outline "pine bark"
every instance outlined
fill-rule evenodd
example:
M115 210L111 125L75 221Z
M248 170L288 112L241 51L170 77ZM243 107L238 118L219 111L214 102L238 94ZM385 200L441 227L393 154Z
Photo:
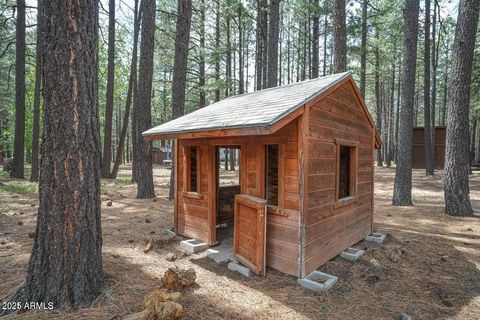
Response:
M200 48L199 49L200 53L199 58L199 108L203 108L206 104L205 81L206 81L205 74L205 56L206 52L205 39L205 0L200 0L200 17L199 44Z
M143 0L143 14L142 21L140 61L138 87L138 97L135 102L137 105L137 166L137 198L142 199L155 197L153 180L153 173L151 155L150 156L151 143L143 139L142 132L151 128L151 104L153 73L154 46L155 24L156 0Z
M361 55L360 78L360 91L363 97L365 97L366 78L366 74L367 42L367 28L368 0L363 0L362 7L362 19L361 42Z
M126 134L127 136L128 125L133 97L133 93L134 89L137 85L137 71L138 49L138 41L140 25L140 21L141 17L139 11L138 4L139 0L135 0L134 7L134 22L132 60L131 60L129 81L128 85L125 109L122 125L120 133L119 141L114 163L110 177L113 179L115 179L118 173L119 167L121 163L123 150L124 149ZM126 159L128 162L128 153Z
M41 42L42 34L42 4L43 0L37 0L37 24L36 47L35 77L34 99L33 110L32 146L31 169L30 181L38 181L39 177L39 154L40 122L41 86L42 88L42 40Z
M270 19L269 23L268 46L268 63L267 61L268 69L268 78L267 87L276 87L278 83L278 52L279 30L280 6L280 0L271 0L270 5Z
M380 56L379 47L377 43L375 50L375 94L376 116L376 125L379 135L382 136L382 114L383 116L382 109L381 97L380 86ZM383 160L383 146L377 150L377 166L382 167L383 165L382 158ZM378 44L379 38L378 29L376 31L376 38Z
M238 6L238 44L239 66L239 88L238 93L242 95L245 91L244 70L244 57L243 50L244 42L243 37L244 39L243 28L242 16L243 6L240 0Z
M399 117L399 138L397 150L397 161L392 204L399 206L407 206L412 205L411 188L412 190L412 137L413 115L413 108L415 96L415 80L417 52L418 28L419 6L419 0L407 0L404 15L405 26L404 30L404 47L402 67L402 84L401 107Z
M333 35L333 56L334 60L333 65L333 73L339 73L347 71L347 49L346 40L347 36L346 23L346 0L334 0L333 17L334 30Z
M326 76L327 60L327 50L328 30L328 15L325 11L324 22L324 26L323 45L323 76Z
M24 152L25 142L24 138L25 132L25 51L26 47L25 40L25 0L17 0L16 7L17 12L16 25L16 41L15 84L15 127L14 146L13 159L11 167L11 177L22 179L24 178Z
M216 84L214 92L214 101L216 102L220 101L220 13L220 0L216 0L216 4L215 27L215 82Z
M268 63L268 9L269 11L268 4L268 0L258 0L261 4L262 9L261 14L261 38L263 50L262 53L261 66L262 70L261 77L262 75L261 84L261 88L263 89L267 87Z
M69 2L62 0L50 0L43 3L44 20L43 49L44 73L44 133L39 191L39 204L34 242L25 282L12 300L24 302L37 301L53 302L55 309L87 308L100 292L104 282L101 251L102 245L100 185L100 140L99 133L97 40L98 36L98 10L96 1Z
M434 161L433 157L432 134L431 118L430 99L431 94L430 91L430 62L431 64L430 49L430 0L425 0L425 12L424 35L424 129L425 151L425 162L426 176L434 175Z
M319 78L319 40L320 32L319 27L320 9L318 0L314 0L314 9L312 21L313 25L312 38L312 59L311 66L312 78Z
M188 54L192 12L192 5L191 0L178 0L177 7L176 37L175 40L175 55L172 84L172 118L175 119L184 115L186 81L188 58ZM172 154L172 164L170 180L169 199L173 199L174 195L174 163L175 153Z
M104 131L103 152L101 174L102 178L110 178L110 171L112 159L112 135L113 115L114 93L115 51L115 0L109 0L109 7L108 46L107 69L106 105L105 110Z
M471 77L475 45L475 39L479 16L480 0L461 0L458 15L453 48L453 57L449 92L447 106L447 123L445 163L445 212L450 215L457 216L474 216L469 195L469 173L470 169L469 158L469 104Z
M440 46L437 45L436 33L437 17L437 0L433 0L433 10L432 33L432 55L431 59L432 69L432 76L431 107L431 125L432 129L431 131L432 135L431 135L433 167L434 170L436 167L436 143L435 139L436 123L436 109L437 101L436 97L437 93L437 78L438 56L438 51Z
M186 81L188 57L189 41L191 21L192 11L192 5L191 0L178 0L177 24L175 46L175 51L174 70L172 84L172 102L173 120L184 115Z

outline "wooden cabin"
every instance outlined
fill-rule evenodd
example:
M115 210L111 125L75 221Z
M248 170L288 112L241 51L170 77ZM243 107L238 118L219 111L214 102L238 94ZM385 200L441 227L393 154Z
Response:
M424 127L413 127L412 146L412 167L416 169L425 169L425 144ZM445 159L446 126L437 126L435 129L435 169L444 169Z
M372 119L349 72L329 76L230 97L142 133L147 140L175 139L175 178L174 229L178 234L214 245L233 235L233 252L239 261L258 274L264 274L266 266L299 277L305 276L372 232L373 224L373 170L374 151L381 143ZM219 184L219 148L234 148L239 150L240 160L238 185L235 191L223 189ZM234 223L226 229L217 228L219 205L227 199L235 204L229 213Z
M150 151L152 162L153 164L164 165L166 164L165 160L171 160L171 148L166 146L164 147L152 147Z

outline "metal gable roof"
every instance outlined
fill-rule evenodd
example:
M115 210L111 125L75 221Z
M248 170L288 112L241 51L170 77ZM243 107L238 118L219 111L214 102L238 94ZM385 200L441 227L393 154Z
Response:
M350 76L350 71L291 84L257 91L227 98L168 122L152 128L142 133L144 136L167 135L172 135L191 132L219 130L252 127L268 127L291 113L332 86Z

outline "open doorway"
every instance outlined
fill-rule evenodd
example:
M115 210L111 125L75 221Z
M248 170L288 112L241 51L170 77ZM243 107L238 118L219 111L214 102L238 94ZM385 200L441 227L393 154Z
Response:
M216 193L216 240L222 244L231 244L232 242L234 229L234 209L235 195L241 193L240 180L240 146L229 146L227 147L216 147L216 184L217 188Z

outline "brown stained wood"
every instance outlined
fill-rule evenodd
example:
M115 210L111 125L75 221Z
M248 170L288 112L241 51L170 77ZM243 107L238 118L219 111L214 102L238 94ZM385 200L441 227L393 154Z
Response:
M216 230L217 220L216 222L217 208L216 194L217 186L217 158L216 160L217 155L215 146L208 146L208 164L207 168L208 176L208 188L204 190L208 190L208 211L209 233L209 244L212 245L217 242L216 235ZM242 161L242 157L240 160ZM241 178L241 172L240 175Z
M307 188L308 192L316 191L321 190L327 189L335 187L336 183L335 177L336 179L336 177L334 173L330 173L326 174L323 174L309 175L309 179Z
M283 182L284 180L284 191L288 193L299 193L299 177L297 176L285 176Z
M351 131L359 134L370 135L371 128L368 123L362 122L360 118L355 120L346 118L344 115L339 115L332 113L320 108L313 107L311 111L312 114L311 119L311 123L314 123L318 125L334 126L339 129L346 131Z
M209 237L209 233L206 231L196 228L179 223L178 226L178 233L181 235L186 237L195 239L208 243Z
M295 227L291 227L286 225L274 223L272 222L267 222L268 237L276 239L295 244L298 244L299 235L298 232L299 229Z
M270 222L284 225L292 227L298 228L299 224L299 221L301 213L300 211L287 209L279 209L283 212L282 213L281 215L275 214L271 214L268 210L268 206L267 209L267 222Z
M297 159L298 155L298 149L297 142L289 142L285 144L285 159Z
M199 206L182 202L178 207L178 214L181 215L189 215L194 216L198 218L204 219L208 219L209 215L209 211L208 207L203 206Z
M317 240L305 248L306 252L306 258L304 262L304 274L308 274L339 254L340 252L353 245L364 238L364 237L370 233L370 217L367 217L354 224L346 226L340 231L335 232Z
M208 219L204 219L198 218L192 215L188 215L184 214L178 216L178 223L180 224L205 231L208 235L209 231L209 226Z
M333 137L331 141L318 141L309 139L308 152L308 158L311 159L331 158L335 158L335 146L333 143Z
M306 243L307 245L311 243L315 240L323 236L340 229L344 226L349 224L354 223L370 215L371 207L369 202L361 206L357 206L351 209L336 215L320 221L317 223L309 225L306 230Z
M267 254L272 254L293 260L298 259L299 247L297 242L293 243L288 242L280 240L267 236L267 240L266 244Z
M180 170L179 166L178 164L182 161L176 161L176 163L174 166L174 220L174 229L175 233L178 233L178 218L179 196L179 188L181 188L179 184L180 179L179 178L179 174L183 175ZM180 157L179 150L179 142L178 140L174 140L174 147L173 145L174 152L173 159L177 159Z
M285 159L285 171L287 175L292 176L299 176L299 163L297 159L287 159L289 158Z
M311 139L313 139L328 142L333 142L333 139L337 138L346 140L357 141L361 145L370 147L371 143L372 143L370 135L359 134L350 131L346 131L339 129L333 123L331 126L319 125L314 123L310 123L310 131L309 135Z
M311 161L308 170L308 174L314 176L319 176L324 174L328 174L335 173L335 171L336 163L335 158L325 158L323 159L315 159ZM316 177L311 177L314 178Z
M238 193L235 197L234 222L234 230L233 253L236 258L258 275L264 275L266 264L266 213L266 201L263 199ZM255 237L251 237L252 233Z
M284 206L286 209L297 210L301 210L301 205L300 194L296 193L289 193L285 192L284 195Z
M268 267L269 267L294 276L300 276L299 267L297 260L294 260L290 259L270 253L266 253L266 263Z
M308 208L311 208L319 206L326 203L333 203L335 199L335 188L328 188L330 189L326 189L317 191L309 192L308 195L308 200L307 202Z

